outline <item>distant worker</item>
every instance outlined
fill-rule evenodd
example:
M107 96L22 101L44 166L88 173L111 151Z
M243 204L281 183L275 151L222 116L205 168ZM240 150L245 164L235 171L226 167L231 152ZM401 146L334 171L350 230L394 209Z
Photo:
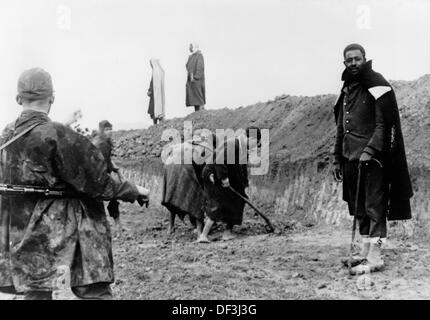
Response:
M108 120L104 120L99 123L99 132L95 136L92 141L95 146L99 148L103 155L106 161L107 165L107 169L108 173L114 172L118 172L119 170L113 163L111 159L113 146L112 139L111 140L112 132L112 125Z
M154 125L156 125L158 121L163 119L165 116L165 96L164 81L165 73L163 69L160 64L159 60L153 58L149 61L152 69L152 76L149 88L147 94L150 98L148 112L153 120Z
M192 43L189 47L191 54L188 59L186 66L187 72L186 95L186 106L194 106L196 111L203 110L206 103L205 88L204 59L202 54L197 43Z
M94 134L92 139L92 143L100 150L106 162L107 169L107 173L110 174L113 172L117 174L121 182L123 180L118 167L113 163L112 158L113 143L111 138L112 134L112 125L108 120L104 120L99 123L99 131ZM120 231L122 227L121 227L119 207L119 203L116 199L112 199L109 203L107 207L109 214L114 220L118 231Z

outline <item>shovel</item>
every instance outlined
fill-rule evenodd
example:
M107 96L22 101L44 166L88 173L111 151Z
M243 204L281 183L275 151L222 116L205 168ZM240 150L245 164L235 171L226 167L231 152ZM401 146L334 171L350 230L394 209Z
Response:
M269 219L259 210L245 197L238 192L233 187L229 186L229 188L233 193L239 197L248 204L251 208L255 210L256 213L264 219L267 225L266 228L267 231L271 233L274 232L274 228L271 223Z

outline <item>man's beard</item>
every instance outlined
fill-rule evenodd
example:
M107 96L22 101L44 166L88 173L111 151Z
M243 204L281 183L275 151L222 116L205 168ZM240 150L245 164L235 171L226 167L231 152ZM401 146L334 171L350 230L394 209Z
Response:
M358 67L354 68L347 68L348 72L351 76L356 77L359 75L361 68L362 67Z

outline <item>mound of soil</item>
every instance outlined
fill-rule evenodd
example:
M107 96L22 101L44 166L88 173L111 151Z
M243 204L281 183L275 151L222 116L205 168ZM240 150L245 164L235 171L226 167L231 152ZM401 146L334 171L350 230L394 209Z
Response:
M306 159L328 159L334 140L335 128L332 110L337 95L322 95L310 97L282 95L270 101L232 110L227 108L215 110L206 110L191 114L184 118L175 118L144 130L119 131L114 133L115 146L114 155L121 160L141 159L145 157L154 158L160 157L163 146L169 142L161 140L163 132L167 129L175 129L183 133L184 129L184 121L192 121L193 130L204 128L211 130L231 128L235 130L253 125L270 130L270 155L271 163L278 162L294 162ZM430 168L430 75L426 75L414 81L392 81L396 93L400 110L409 163L413 166Z

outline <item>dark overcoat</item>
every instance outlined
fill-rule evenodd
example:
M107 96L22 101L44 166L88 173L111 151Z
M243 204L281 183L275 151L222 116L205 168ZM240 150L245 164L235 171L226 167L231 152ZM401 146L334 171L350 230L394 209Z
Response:
M370 59L363 67L358 76L352 79L346 69L341 77L344 82L344 87L353 81L357 81L365 88L374 95L374 106L383 112L382 116L384 124L384 128L383 133L378 133L377 139L370 139L368 146L372 149L378 148L374 141L384 141L384 147L381 154L379 155L384 164L384 168L387 179L389 193L388 196L388 211L387 216L388 220L405 220L411 218L410 198L412 197L413 193L406 156L403 136L401 128L400 117L395 94L390 84L383 76L372 69L372 62ZM334 113L336 124L339 120L339 116L344 98L343 89L334 108ZM335 149L335 157L338 162L339 160L341 141L344 138L338 134ZM348 202L349 200L344 183L343 199Z
M240 163L241 153L246 153L246 150L241 150L240 144L238 138L234 138L228 140L222 145L216 149L216 159L215 163L206 165L203 170L202 174L204 185L204 190L207 198L206 209L206 213L208 217L215 221L220 220L233 225L241 225L243 218L244 201L227 188L222 187L221 180L228 178L231 186L242 195L246 197L245 190L249 183L248 178L247 164ZM228 150L234 150L234 160L228 163ZM215 184L209 181L210 174L214 174Z
M186 106L201 106L206 104L205 84L204 61L203 55L199 50L189 56L186 66L187 72L186 95Z

